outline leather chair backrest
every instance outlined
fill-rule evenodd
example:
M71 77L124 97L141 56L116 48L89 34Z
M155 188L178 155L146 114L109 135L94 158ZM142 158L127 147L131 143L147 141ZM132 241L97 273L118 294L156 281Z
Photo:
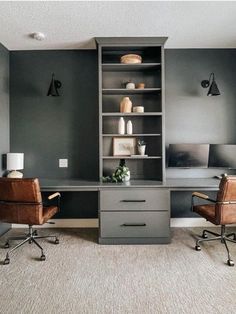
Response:
M221 202L224 201L236 201L236 176L224 176L221 181L219 186L219 190L217 196L217 201Z
M39 182L37 178L29 179L30 178L24 179L23 179L1 178L0 179L0 201L21 202L37 203L41 203L42 201L42 197L41 195Z
M10 223L34 225L43 224L43 211L42 198L38 179L20 179L4 178L0 178L0 221Z
M236 222L236 203L234 204L234 200L236 202L236 176L226 176L224 177L223 177L220 183L219 190L217 194L217 200L219 203L216 204L215 213L216 222L219 224L224 224L222 225L231 224L235 224ZM228 201L233 202L233 203L229 204L220 203L222 202L230 202Z

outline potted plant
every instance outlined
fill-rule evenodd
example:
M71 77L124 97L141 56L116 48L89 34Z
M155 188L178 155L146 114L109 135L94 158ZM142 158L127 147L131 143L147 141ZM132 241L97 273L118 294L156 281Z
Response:
M127 167L125 163L125 159L121 159L119 165L115 171L111 176L103 177L103 182L116 182L114 183L121 182L128 182L130 179L130 171L128 167Z
M145 155L146 143L142 140L139 139L137 142L138 151L139 155Z

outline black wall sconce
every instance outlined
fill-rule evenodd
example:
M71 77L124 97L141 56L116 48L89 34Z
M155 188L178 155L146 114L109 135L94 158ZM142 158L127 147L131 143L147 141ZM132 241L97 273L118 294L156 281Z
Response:
M216 96L220 95L220 92L217 85L215 80L215 76L214 73L211 73L209 79L210 80L204 80L201 82L201 86L204 88L208 88L210 86L209 90L208 91L207 96Z
M54 78L55 74L54 76L54 72L52 75L52 79L48 90L47 96L60 96L59 91L58 93L58 89L60 89L62 85L61 82L55 79Z

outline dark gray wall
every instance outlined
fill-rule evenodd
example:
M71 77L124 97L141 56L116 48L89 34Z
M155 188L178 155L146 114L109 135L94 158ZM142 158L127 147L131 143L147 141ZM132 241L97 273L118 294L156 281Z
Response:
M0 153L1 159L0 172L0 176L2 176L5 170L5 160L4 155L9 152L10 146L9 148L10 143L9 134L9 52L5 47L0 44ZM0 235L10 228L8 224L0 224Z
M2 154L3 155L10 151L9 150L10 143L9 132L9 53L7 49L3 46L0 43L0 100L0 153L1 159L0 172L1 176L4 172L5 168L5 165Z
M11 52L10 57L11 97L10 118L11 116L10 130L11 152L25 152L25 164L24 175L28 177L36 176L40 178L80 178L98 180L98 94L97 53L91 50L76 50L74 51L27 51ZM61 97L46 97L51 79L51 73L55 73L55 77L62 82ZM69 168L58 168L58 158L68 158Z
M25 176L32 176L58 178L73 178L98 179L98 122L97 55L96 51L23 51L11 53L11 151L25 152ZM166 144L173 143L236 143L235 121L236 115L236 107L235 103L236 95L235 83L236 71L236 49L174 49L166 51ZM97 217L97 202L96 195L91 194L88 199L92 203L86 205L86 197L73 195L71 202L66 195L63 205L61 217ZM172 217L189 217L189 194L181 195L172 193ZM215 170L167 169L167 177L205 177L225 172L225 169ZM202 88L200 84L203 79L208 79L211 72L215 72L216 80L222 95L217 97L207 97L207 90ZM57 78L61 80L63 85L62 97L56 98L45 97L49 85L52 72L55 72ZM58 158L69 158L69 169L58 168ZM78 208L78 214L71 208ZM187 200L182 203L181 199Z
M171 49L166 51L166 142L167 148L170 143L215 143L236 144L236 134L235 130L236 108L235 102L236 96L235 80L236 74L236 49ZM167 169L167 177L208 177L225 172L225 168L217 170L213 169ZM207 96L208 89L201 88L201 81L209 78L210 72L214 72L216 76L216 81L221 92L221 96L211 97Z
M236 106L235 102L236 96L235 80L236 74L236 49L174 49L172 50L166 50L166 144L167 148L170 143L221 143L236 144L235 119L236 121ZM172 201L172 217L191 217L195 215L190 212L191 196L191 192L173 192L171 197ZM171 168L167 170L167 177L209 177L227 172L228 173L234 172L224 169L175 169ZM200 82L204 79L208 79L211 72L215 72L216 80L222 96L212 97L207 96L208 89L203 89Z

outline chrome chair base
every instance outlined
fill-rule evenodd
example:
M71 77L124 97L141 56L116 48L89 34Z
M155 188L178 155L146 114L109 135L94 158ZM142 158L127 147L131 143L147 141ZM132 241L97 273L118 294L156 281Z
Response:
M227 234L225 230L225 225L221 225L221 233L219 234L205 229L202 234L202 238L197 240L196 243L195 250L197 251L201 251L200 243L204 242L213 241L219 240L224 244L227 251L228 258L227 263L230 266L234 266L234 262L231 258L229 250L227 243L227 241L231 242L236 243L236 233L229 233ZM212 235L215 237L208 238L207 233ZM233 239L231 238L233 235Z
M4 246L4 248L9 248L10 246L9 241L18 240L23 240L14 247L7 252L5 260L3 262L4 265L6 265L10 263L10 257L9 257L11 253L23 245L28 242L29 244L34 243L41 251L41 255L40 259L41 261L45 261L46 259L43 249L40 245L36 240L37 239L51 238L55 238L54 244L59 244L59 240L57 236L52 235L46 236L39 236L37 230L32 231L34 230L33 229L31 225L29 225L29 231L27 235L23 236L13 237L9 237L6 242Z

